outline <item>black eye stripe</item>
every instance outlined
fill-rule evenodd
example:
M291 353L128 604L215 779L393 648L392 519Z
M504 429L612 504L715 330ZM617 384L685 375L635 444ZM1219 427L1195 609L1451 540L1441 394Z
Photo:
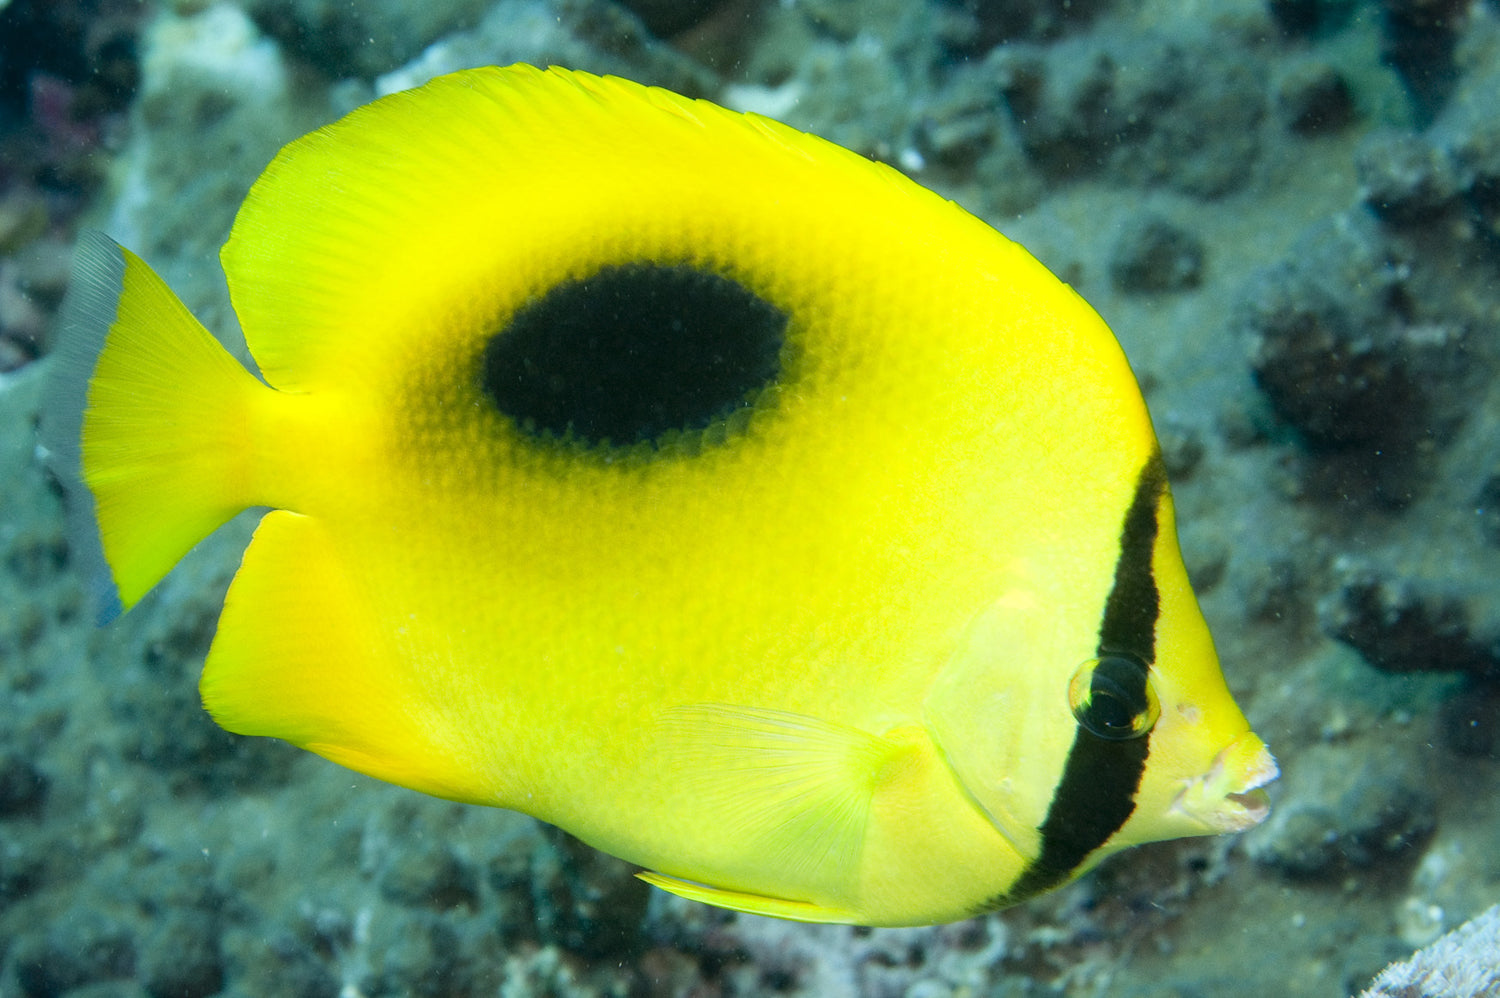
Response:
M978 911L1008 906L1060 885L1129 819L1150 749L1150 736L1124 740L1106 740L1078 725L1065 767L1041 827L1041 851L1005 893L987 901ZM1158 508L1167 483L1159 454L1153 454L1141 472L1132 503L1124 518L1114 580L1101 621L1098 655L1133 655L1149 666L1154 661L1156 620L1161 606L1152 564L1158 531Z
M1134 656L1149 666L1155 661L1155 628L1160 609L1159 593L1154 576L1153 557L1158 531L1158 507L1166 484L1164 468L1158 453L1148 461L1139 478L1135 496L1124 520L1114 582L1106 604L1100 628L1098 655L1119 654Z

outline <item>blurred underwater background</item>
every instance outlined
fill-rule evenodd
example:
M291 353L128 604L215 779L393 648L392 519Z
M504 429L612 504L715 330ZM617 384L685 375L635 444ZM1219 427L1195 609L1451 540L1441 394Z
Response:
M1342 996L1500 902L1500 2L1449 0L0 0L0 997L788 996L908 998ZM216 255L246 190L281 145L369 100L462 67L520 61L611 73L774 117L897 167L1020 241L1094 305L1116 332L1140 379L1165 451L1186 559L1234 693L1282 766L1269 821L1244 835L1150 845L1121 854L1073 886L1020 907L947 927L878 930L788 923L709 908L650 889L628 867L522 815L443 802L369 780L284 744L223 733L200 707L196 682L226 588L254 521L245 515L201 545L136 611L95 629L36 434L54 328L77 232L97 226L147 259L227 344L238 336ZM1500 995L1495 913L1438 955L1463 969L1449 980L1388 980L1383 995Z

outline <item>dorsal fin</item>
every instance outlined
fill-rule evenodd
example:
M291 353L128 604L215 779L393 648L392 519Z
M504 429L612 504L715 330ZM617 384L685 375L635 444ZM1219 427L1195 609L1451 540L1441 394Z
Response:
M647 194L670 195L675 188L659 175L670 168L735 189L737 179L839 160L853 176L894 190L919 191L910 185L892 186L895 171L778 123L611 77L520 65L458 72L370 104L286 146L250 190L221 258L249 348L268 383L284 390L308 390L391 356L392 341L440 317L486 309L485 295L526 283L533 268L550 265L546 241L566 240L567 264L577 268L609 253L611 212L640 210ZM581 249L571 227L586 219L590 229ZM674 210L702 210L684 203Z

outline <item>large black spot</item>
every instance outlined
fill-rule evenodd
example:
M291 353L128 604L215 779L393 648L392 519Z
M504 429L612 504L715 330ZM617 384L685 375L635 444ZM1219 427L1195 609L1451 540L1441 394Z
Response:
M628 445L656 439L670 430L699 431L738 408L753 404L758 393L777 378L788 316L732 279L686 266L636 263L607 267L587 277L558 284L521 308L487 344L483 359L483 389L498 408L528 432L596 444Z

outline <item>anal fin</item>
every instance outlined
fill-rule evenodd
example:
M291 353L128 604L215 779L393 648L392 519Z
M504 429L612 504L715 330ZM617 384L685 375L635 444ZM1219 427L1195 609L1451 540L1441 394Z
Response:
M382 621L328 530L315 518L278 509L263 517L231 586L200 683L202 701L218 723L232 732L281 738L361 773L438 796L493 804L493 790L472 760L457 750L414 675L425 663L411 661L397 646L390 621Z

